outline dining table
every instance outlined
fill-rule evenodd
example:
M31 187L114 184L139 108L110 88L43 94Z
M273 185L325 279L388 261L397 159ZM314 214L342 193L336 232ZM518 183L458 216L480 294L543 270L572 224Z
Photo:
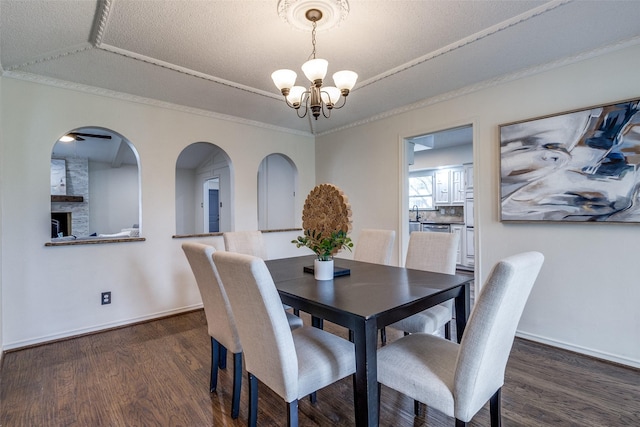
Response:
M348 274L337 276L332 280L320 281L315 279L313 273L306 272L314 263L315 255L268 260L266 263L283 303L311 315L315 320L314 325L321 327L323 319L349 329L355 348L356 368L354 386L355 426L379 426L377 370L377 344L378 330L395 322L453 298L458 343L462 337L470 311L470 288L474 276L466 274L451 275L336 258L334 260L336 270L348 270Z

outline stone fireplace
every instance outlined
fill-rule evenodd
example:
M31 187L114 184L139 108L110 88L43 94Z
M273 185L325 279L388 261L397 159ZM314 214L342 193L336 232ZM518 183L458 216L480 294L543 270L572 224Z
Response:
M52 238L72 235L72 212L51 212L51 236ZM58 235L62 232L62 236Z
M89 236L89 184L88 159L84 158L66 158L66 178L67 196L52 196L51 207L52 239L54 236L54 224L62 232L64 236L72 235L79 236Z

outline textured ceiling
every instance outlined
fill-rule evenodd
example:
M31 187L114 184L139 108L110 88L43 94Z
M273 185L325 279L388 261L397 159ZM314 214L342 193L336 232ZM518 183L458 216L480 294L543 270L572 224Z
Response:
M338 27L317 33L317 56L329 60L329 75L341 69L351 69L360 75L344 109L334 111L330 119L301 119L285 105L269 74L278 68L298 69L311 53L311 34L291 27L277 15L277 0L169 1L108 0L104 1L0 0L0 63L5 76L46 81L66 86L95 88L206 111L214 115L229 116L301 132L322 133L393 113L413 103L425 103L501 79L559 65L619 46L640 43L640 1L434 1L349 0L350 13ZM305 76L299 71L298 85Z

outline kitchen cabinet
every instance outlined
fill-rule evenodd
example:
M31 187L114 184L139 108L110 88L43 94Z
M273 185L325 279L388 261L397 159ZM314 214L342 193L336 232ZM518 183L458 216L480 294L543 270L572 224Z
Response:
M466 265L470 266L474 266L475 262L475 257L474 234L474 228L467 227L466 230L465 242L466 250Z
M463 232L464 226L460 224L451 224L451 233L457 234L458 240L458 245L457 256L456 261L457 265L462 265L466 262L466 258L464 240L465 235Z
M436 171L435 176L435 205L463 205L465 198L465 190L464 169L460 167L455 168L441 169Z
M464 217L465 221L465 225L468 227L474 227L474 200L471 194L471 197L465 199Z
M465 198L465 173L463 168L457 168L455 169L450 169L450 177L451 182L450 186L451 190L451 205L460 205L464 204Z
M471 163L466 163L468 164L463 164L464 174L465 186L465 190L468 191L473 191L474 184L473 181L473 164Z
M449 181L450 173L448 169L444 169L436 171L435 176L435 205L448 205L450 202L450 193L449 188L450 186Z

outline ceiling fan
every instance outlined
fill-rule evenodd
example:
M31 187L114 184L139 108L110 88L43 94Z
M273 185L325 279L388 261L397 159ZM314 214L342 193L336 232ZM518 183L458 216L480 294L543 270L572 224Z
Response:
M70 138L69 141L73 140L78 141L83 141L87 138L92 138L109 139L113 138L109 135L105 135L86 133L75 132L71 132L67 134L64 136Z

